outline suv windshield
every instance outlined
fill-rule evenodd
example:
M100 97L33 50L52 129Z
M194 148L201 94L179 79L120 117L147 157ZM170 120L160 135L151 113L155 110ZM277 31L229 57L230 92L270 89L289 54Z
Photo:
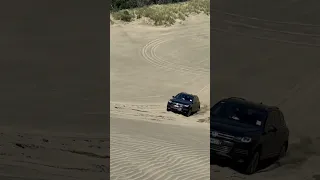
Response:
M239 103L234 103L220 102L220 103L213 107L212 107L210 111L211 117L219 117L219 118L232 120L251 125L258 126L263 126L263 123L267 117L267 113L265 110Z
M186 94L181 93L175 96L176 99L179 99L192 102L193 100L193 96Z

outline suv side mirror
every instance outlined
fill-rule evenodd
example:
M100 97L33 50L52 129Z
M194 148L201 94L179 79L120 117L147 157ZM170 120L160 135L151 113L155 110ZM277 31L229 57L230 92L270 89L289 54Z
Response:
M172 96L173 99L175 96Z
M273 126L269 126L267 129L268 134L270 132L276 132L277 130L277 128Z

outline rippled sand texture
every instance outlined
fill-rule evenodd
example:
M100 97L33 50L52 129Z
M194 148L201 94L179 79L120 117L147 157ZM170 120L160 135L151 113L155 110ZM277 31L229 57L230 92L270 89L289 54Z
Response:
M189 180L206 180L210 179L209 150L209 123L208 123L210 99L210 44L209 17L204 15L190 17L183 25L179 24L172 27L153 27L142 25L137 22L125 25L121 24L115 24L111 26L111 180L169 180L174 179ZM202 102L201 111L188 118L166 111L166 102L170 97L182 91L197 94Z

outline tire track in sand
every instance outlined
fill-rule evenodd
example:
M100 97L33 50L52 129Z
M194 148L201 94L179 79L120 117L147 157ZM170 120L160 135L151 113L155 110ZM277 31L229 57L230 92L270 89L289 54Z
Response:
M159 38L153 40L146 44L141 50L141 54L144 59L151 64L158 68L160 68L166 71L173 71L178 72L181 74L192 74L197 76L190 81L187 81L183 84L188 83L192 84L200 78L197 77L206 76L210 77L210 67L205 68L183 65L170 61L164 59L158 56L156 52L157 48L160 46L180 38L190 38L198 36L207 36L211 32L203 32L203 30L196 27L188 28L188 31L181 31L173 33L174 34L165 35ZM210 82L203 87L198 90L193 91L192 93L197 94L203 93L208 91L210 86ZM210 54L209 57L202 60L196 64L202 64L205 60L210 61ZM208 43L207 47L206 45L199 46L205 48L210 48Z
M206 180L210 179L209 146L206 144L207 140L196 136L192 136L187 133L175 132L172 130L162 133L160 138L149 137L155 133L151 132L144 132L133 134L127 131L123 133L118 131L123 129L117 129L111 125L111 142L110 177L113 180L201 180ZM110 102L111 108L110 112L112 117L122 117L125 119L133 119L159 121L173 122L177 122L181 124L192 122L199 124L195 119L201 119L204 115L202 114L186 119L179 115L166 112L165 107L167 102L151 103ZM202 29L198 28L198 33L190 33L194 27L184 35L183 32L174 32L149 42L141 50L141 54L144 60L156 67L168 71L175 71L181 74L191 74L199 76L207 75L209 78L210 68L201 68L184 65L166 60L157 55L157 48L174 40L174 38L187 38L207 35L210 33L204 33ZM209 86L200 87L198 92L205 92ZM200 48L206 48L206 45L199 44L191 47ZM188 79L189 83L194 83L199 78ZM147 127L141 127L141 131L146 131Z
M170 34L170 36L165 35L165 36L155 39L146 44L142 49L141 52L142 57L149 63L153 65L158 68L164 69L166 71L176 71L181 73L185 73L199 75L209 75L210 71L210 67L204 68L198 67L196 68L192 66L190 66L178 64L174 62L166 60L157 56L156 51L159 46L162 45L162 46L171 41L178 40L176 39L183 38L189 38L197 36L205 36L209 34L209 32L205 33L204 34L201 30L200 33L190 33L194 31L199 31L199 29L194 28L196 29L187 29L190 31L186 32L183 32L182 30L181 34L177 32L172 34ZM207 45L203 45L204 48ZM209 43L207 47L209 48Z
M175 71L181 74L191 74L195 75L195 78L189 79L184 83L192 84L197 81L203 76L209 76L210 71L210 67L206 68L196 67L191 66L183 65L170 61L164 59L158 56L156 52L158 47L167 43L171 42L180 38L193 38L197 36L209 36L209 28L207 32L197 26L192 26L186 31L175 31L171 33L168 33L159 38L152 40L144 46L142 47L141 52L142 57L149 63L153 65L158 68L160 68L166 71ZM132 104L127 104L125 108L129 111L119 111L119 107L117 110L119 103L111 102L111 114L118 115L124 115L132 118L132 116L137 117L141 116L141 111L139 115L135 112L130 112L133 108L130 106L136 106ZM155 109L145 106L142 110L144 112L143 119L147 116L151 119L163 117L163 113L156 111L157 115L156 116L148 114L145 112L154 112ZM204 86L190 92L196 94L207 93L210 88L210 82ZM164 103L153 103L153 106L158 106L158 109L165 109ZM209 48L209 44L208 45L204 45L194 46L197 48ZM203 62L211 60L208 58L201 60L197 64L201 65ZM172 117L164 117L171 120L172 120Z

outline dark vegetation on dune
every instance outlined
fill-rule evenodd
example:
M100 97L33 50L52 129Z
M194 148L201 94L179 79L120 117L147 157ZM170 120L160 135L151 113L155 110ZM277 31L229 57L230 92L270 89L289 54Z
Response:
M187 0L112 0L111 3L111 11L117 11L125 9L129 9L142 7L152 5L159 4L166 4L182 2L189 1Z
M143 17L151 21L152 24L158 26L169 26L174 24L178 20L183 21L191 14L195 14L204 13L208 15L210 14L210 0L112 0L112 7L110 23L112 24L115 22L112 20L119 20L127 22L130 22Z

